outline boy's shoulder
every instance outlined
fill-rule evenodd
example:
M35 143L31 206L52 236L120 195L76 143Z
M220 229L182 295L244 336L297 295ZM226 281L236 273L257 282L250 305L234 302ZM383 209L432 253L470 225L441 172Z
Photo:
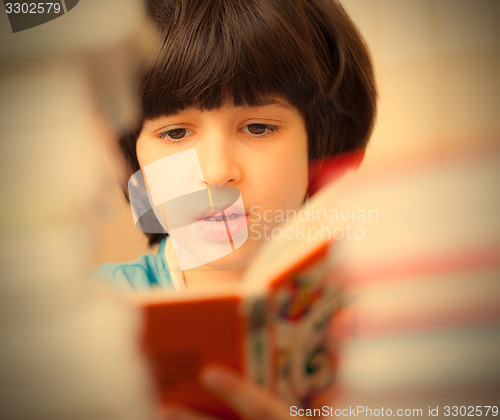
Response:
M171 274L164 256L165 240L160 243L157 255L151 254L146 254L142 255L133 261L120 263L105 263L98 267L94 272L94 276L116 287L126 291L142 291L157 287L164 289L171 289L174 287L172 281Z

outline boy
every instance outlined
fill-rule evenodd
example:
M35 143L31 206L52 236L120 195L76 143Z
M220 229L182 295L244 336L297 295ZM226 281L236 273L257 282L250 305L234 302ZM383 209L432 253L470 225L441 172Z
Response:
M103 265L98 272L119 287L141 289L157 286L175 289L210 282L239 281L252 258L267 237L265 233L278 224L272 214L298 208L306 199L311 161L348 151L365 149L373 124L376 95L372 69L366 46L351 21L337 2L326 0L252 0L240 3L228 0L193 1L181 0L150 0L147 8L163 39L154 61L141 76L142 116L139 127L121 139L121 147L132 174L163 158L194 149L203 177L196 182L211 187L232 187L240 192L244 205L230 215L245 222L249 233L243 244L210 263L188 269L179 266L179 245L164 233L148 233L150 245L160 244L157 256L147 255L132 263ZM192 247L203 250L221 247L213 241L206 241L206 236L229 227L226 220L212 216L192 219L192 224L205 231ZM166 185L177 182L183 175L181 166L173 179L164 180ZM163 226L168 234L168 216Z

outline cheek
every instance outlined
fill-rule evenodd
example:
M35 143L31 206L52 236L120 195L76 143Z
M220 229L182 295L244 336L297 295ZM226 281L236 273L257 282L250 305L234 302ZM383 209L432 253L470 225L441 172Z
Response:
M303 138L295 142L291 148L287 148L279 160L280 162L280 179L282 184L282 188L291 199L295 206L298 199L299 205L302 203L307 191L309 178L308 171L309 162L308 164L307 142L305 134L304 134Z
M136 152L138 161L141 168L166 156L173 154L170 150L163 145L162 142L155 138L147 135L148 134L141 133L138 138L136 145Z
M141 168L153 161L153 157L152 148L149 142L144 138L144 134L142 132L137 139L136 146L136 153L139 164Z
M261 161L261 166L257 171L259 176L262 201L266 208L283 209L291 209L299 207L303 203L308 187L308 170L307 147L300 149L285 150L268 160Z
M303 202L307 193L309 176L308 175L308 161L307 156L295 156L295 158L291 162L291 170L289 170L282 185L282 187L286 195L290 200L289 207L299 207Z

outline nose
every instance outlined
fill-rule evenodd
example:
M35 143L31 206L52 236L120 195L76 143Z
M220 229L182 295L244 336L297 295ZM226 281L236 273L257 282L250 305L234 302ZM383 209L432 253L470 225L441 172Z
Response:
M205 182L209 185L213 186L234 185L241 179L241 169L237 159L237 146L231 136L223 134L219 132L215 132L202 139L197 145L197 152Z

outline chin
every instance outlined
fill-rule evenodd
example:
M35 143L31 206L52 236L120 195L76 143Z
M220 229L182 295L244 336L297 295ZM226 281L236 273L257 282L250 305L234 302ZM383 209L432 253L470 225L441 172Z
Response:
M223 257L204 265L211 269L221 271L227 271L244 269L246 267L252 262L255 257L260 246L260 243L248 239L242 246L233 252Z

